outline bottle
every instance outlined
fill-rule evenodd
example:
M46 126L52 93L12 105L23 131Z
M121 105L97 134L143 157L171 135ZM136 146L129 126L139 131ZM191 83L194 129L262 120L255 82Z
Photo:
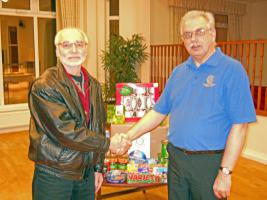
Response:
M168 162L168 155L167 148L168 140L162 140L161 143L161 163L164 164Z

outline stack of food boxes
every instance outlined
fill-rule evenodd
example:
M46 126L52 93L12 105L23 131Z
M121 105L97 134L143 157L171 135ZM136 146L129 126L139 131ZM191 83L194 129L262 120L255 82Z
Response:
M137 163L134 161L130 161L127 166L127 183L166 183L167 181L167 165L165 164L161 164L157 162L154 161L156 160L150 160L150 159L146 161L148 162L142 163Z
M121 157L111 156L113 155L108 155L105 160L105 177L107 182L114 183L124 183L126 182L130 184L137 183L142 183L146 184L151 183L167 183L167 166L168 162L166 162L166 158L163 160L161 155L161 160L157 159L149 158L147 159L144 153L138 150L136 150L127 155Z

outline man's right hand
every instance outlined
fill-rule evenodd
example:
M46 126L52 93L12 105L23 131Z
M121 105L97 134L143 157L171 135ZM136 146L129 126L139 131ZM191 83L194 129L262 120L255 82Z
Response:
M113 153L118 155L122 155L131 147L132 143L127 135L122 133L120 133L115 134L115 135L111 137L110 147L109 148L112 154Z

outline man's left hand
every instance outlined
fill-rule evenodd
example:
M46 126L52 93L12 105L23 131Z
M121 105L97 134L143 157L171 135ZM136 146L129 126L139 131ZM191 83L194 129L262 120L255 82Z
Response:
M231 182L231 175L225 175L220 170L216 178L213 186L213 190L215 195L218 199L224 199L230 196Z
M101 186L103 182L103 174L98 172L95 172L95 193L97 193Z

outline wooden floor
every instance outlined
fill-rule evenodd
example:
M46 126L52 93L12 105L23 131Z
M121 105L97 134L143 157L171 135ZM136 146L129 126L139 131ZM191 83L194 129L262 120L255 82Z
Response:
M31 200L31 184L33 169L33 163L27 159L27 154L29 141L28 140L28 132L17 132L19 133L0 134L0 200ZM233 183L230 200L267 200L267 166L241 157L238 162L237 166L233 175ZM113 200L167 200L167 187L162 187L149 190L144 194L141 192L137 192L108 199ZM102 192L105 193L117 190L113 188L102 187Z

